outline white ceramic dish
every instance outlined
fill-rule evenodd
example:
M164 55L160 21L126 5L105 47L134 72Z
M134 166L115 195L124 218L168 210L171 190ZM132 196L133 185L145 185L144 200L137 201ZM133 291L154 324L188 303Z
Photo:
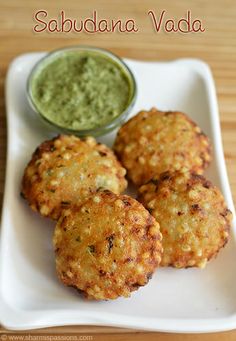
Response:
M130 299L120 299L109 302L86 302L72 289L64 287L57 279L54 266L54 258L51 240L54 224L32 212L19 194L20 183L24 167L36 146L51 135L32 113L26 99L26 79L32 67L44 54L34 53L21 56L14 60L9 69L6 86L7 119L8 123L8 141L6 183L2 218L0 268L0 321L7 328L20 330L50 326L83 324L116 326L170 332L204 332L228 330L236 327L236 270L235 266L236 246L235 221L229 244L220 253L216 260L211 261L204 270L194 269L183 270L167 269L160 269L148 285L134 293ZM142 62L126 60L136 77L138 86L138 98L132 114L143 108L149 109L153 106L162 109L184 111L194 119L212 139L214 160L206 175L220 187L230 208L234 212L233 204L224 162L216 97L212 77L207 65L197 60L184 59L171 62ZM111 146L115 132L101 139Z

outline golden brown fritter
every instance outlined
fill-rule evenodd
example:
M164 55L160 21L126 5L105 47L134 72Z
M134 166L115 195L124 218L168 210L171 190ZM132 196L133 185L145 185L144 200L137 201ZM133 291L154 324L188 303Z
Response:
M163 249L164 249L161 266L173 266L179 268L190 267L195 266L203 268L208 260L217 255L218 251L226 244L228 240L232 215L226 204L220 191L201 175L192 174L188 172L184 173L178 171L174 172L166 172L161 174L159 178L154 178L145 185L140 187L138 198L156 219L160 225L163 238Z
M124 177L126 172L117 160L114 154L109 148L102 144L97 143L94 138L88 137L83 140L74 136L61 135L53 139L44 142L37 148L25 170L22 182L22 194L26 199L33 210L41 213L41 215L54 219L58 219L62 209L72 204L80 204L99 188L108 189L118 194L122 192L126 187L127 183Z
M82 291L87 298L99 300L108 299L114 299L120 296L129 297L131 292L146 284L154 271L160 263L162 249L159 225L144 207L134 199L125 195L117 195L108 191L99 192L80 207L76 206L64 211L57 224L54 236L54 244L56 256L56 265L58 276L65 285L74 287Z
M204 170L210 162L210 146L208 138L194 122L184 114L179 112L161 112L154 108L150 111L141 111L120 128L114 146L115 151L123 165L127 170L128 176L134 184L139 185L144 184L154 176L168 170L190 170L199 174L202 174Z

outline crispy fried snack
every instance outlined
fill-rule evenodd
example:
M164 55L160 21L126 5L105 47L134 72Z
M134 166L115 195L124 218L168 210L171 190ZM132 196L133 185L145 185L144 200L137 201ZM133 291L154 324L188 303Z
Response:
M54 237L54 244L56 256L56 265L58 276L65 285L74 287L83 293L87 298L98 300L114 299L120 296L129 297L131 292L146 284L161 261L161 234L159 230L159 225L144 207L134 199L125 195L117 195L108 191L98 192L80 207L74 206L63 212L56 226Z
M122 192L127 187L127 182L124 177L126 172L117 160L114 154L109 148L102 144L97 143L95 139L91 137L81 140L80 137L61 135L53 139L42 143L33 154L32 158L25 170L22 182L22 195L26 199L33 210L41 213L41 215L54 219L58 219L62 210L72 204L80 204L91 195L96 192L98 188L108 189L118 194Z
M184 114L179 112L161 112L154 108L150 111L141 111L120 128L114 145L114 149L118 157L128 172L128 176L134 184L141 185L145 183L154 176L158 175L167 170L190 170L198 174L202 174L204 169L207 167L210 161L210 144L208 138L194 122Z
M173 266L179 268L192 267L194 266L202 268L206 265L207 261L216 256L218 252L228 241L232 215L226 204L220 191L201 175L192 174L188 172L184 173L177 171L175 172L166 172L157 177L150 180L147 184L140 187L138 198L155 218L159 222L163 239L163 247L164 251L161 263L162 266Z

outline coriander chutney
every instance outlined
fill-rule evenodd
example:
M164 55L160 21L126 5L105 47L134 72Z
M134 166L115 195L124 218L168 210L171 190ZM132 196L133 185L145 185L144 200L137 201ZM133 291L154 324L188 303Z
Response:
M40 114L48 121L55 124L60 127L73 130L88 130L103 126L107 124L123 113L130 104L133 98L133 94L134 90L129 75L120 64L106 54L92 50L64 50L50 58L46 58L36 70L30 80L30 87L31 97L35 107Z

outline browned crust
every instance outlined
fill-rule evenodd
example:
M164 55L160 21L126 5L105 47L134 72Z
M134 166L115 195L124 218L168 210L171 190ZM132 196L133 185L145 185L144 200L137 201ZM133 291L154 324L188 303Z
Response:
M67 286L72 286L80 290L89 299L114 299L120 296L128 297L131 292L147 284L153 273L160 263L162 250L161 241L161 235L158 224L143 206L135 200L126 195L116 195L108 191L100 191L81 206L74 206L63 213L55 229L54 241L58 278ZM79 241L75 245L75 236Z
M140 187L138 197L138 199L160 223L161 231L163 235L163 245L164 251L161 265L182 268L195 266L204 267L207 261L216 256L221 248L225 246L229 239L230 228L232 219L232 213L227 207L223 197L218 188L203 176L193 173L170 172L168 171L152 179L146 184Z
M185 168L195 173L200 174L207 168L211 160L211 146L208 138L201 130L186 114L179 112L162 112L154 108L149 111L141 111L122 126L119 130L113 147L119 159L126 169L129 179L135 184L140 186L156 175L168 170L177 170Z
M109 148L102 144L98 143L91 136L82 140L74 136L60 135L52 139L44 142L35 150L30 161L25 169L22 181L21 195L26 199L33 210L41 213L41 215L54 219L58 219L62 209L73 203L80 203L90 195L97 191L99 187L107 188L112 190L116 193L120 193L127 187L127 182L124 177L126 172L121 166L114 154Z

